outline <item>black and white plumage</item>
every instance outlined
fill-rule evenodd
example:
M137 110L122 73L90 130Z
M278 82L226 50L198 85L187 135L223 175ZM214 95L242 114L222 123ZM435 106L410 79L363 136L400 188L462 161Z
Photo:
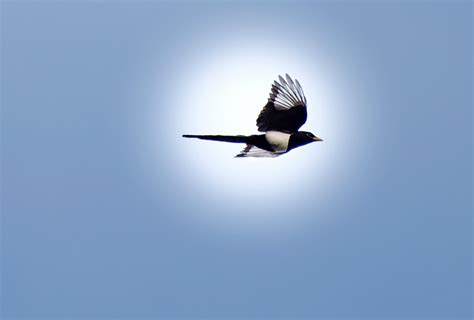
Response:
M246 147L235 157L275 157L283 154L297 147L313 142L322 140L311 133L297 130L307 121L307 101L302 88L298 80L293 81L290 76L286 73L286 80L281 76L279 76L279 81L274 81L267 104L263 108L258 117L256 122L259 132L265 132L265 134L245 136L241 135L235 136L213 135L184 135L182 137L234 143L245 143Z
M290 77L286 74L287 82L283 77L279 76L280 83L274 81L268 101L260 113L257 119L257 123L258 131L263 132L274 130L289 133L294 133L306 122L307 116L306 99L300 84L296 79L294 83Z

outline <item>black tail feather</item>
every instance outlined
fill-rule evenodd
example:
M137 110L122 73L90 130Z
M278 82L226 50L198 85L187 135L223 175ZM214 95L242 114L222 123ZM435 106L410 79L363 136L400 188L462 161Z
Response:
M183 135L183 137L188 138L196 138L204 140L219 141L223 142L238 143L247 143L249 137L247 136L239 135L235 136L215 135Z

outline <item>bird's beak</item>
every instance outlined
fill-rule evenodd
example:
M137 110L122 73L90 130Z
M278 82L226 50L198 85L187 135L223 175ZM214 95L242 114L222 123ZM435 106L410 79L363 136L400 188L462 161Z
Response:
M322 141L324 140L318 137L314 137L313 140L316 141Z

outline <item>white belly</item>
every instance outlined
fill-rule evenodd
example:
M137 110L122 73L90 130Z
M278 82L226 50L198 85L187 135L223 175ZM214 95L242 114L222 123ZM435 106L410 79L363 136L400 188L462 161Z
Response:
M269 131L265 133L265 137L266 139L276 152L282 153L287 151L290 137L290 134L285 133L277 131Z

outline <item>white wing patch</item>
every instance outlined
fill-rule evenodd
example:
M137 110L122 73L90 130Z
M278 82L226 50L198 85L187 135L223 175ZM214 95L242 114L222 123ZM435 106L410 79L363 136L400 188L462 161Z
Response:
M284 153L273 152L258 148L258 147L251 145L247 145L239 154L234 157L276 157L282 154Z
M288 74L286 74L286 80L281 76L278 77L280 82L274 81L272 87L270 95L269 100L273 102L276 109L279 110L287 110L293 107L300 105L306 106L307 101L302 88L299 82L295 78L295 83Z

